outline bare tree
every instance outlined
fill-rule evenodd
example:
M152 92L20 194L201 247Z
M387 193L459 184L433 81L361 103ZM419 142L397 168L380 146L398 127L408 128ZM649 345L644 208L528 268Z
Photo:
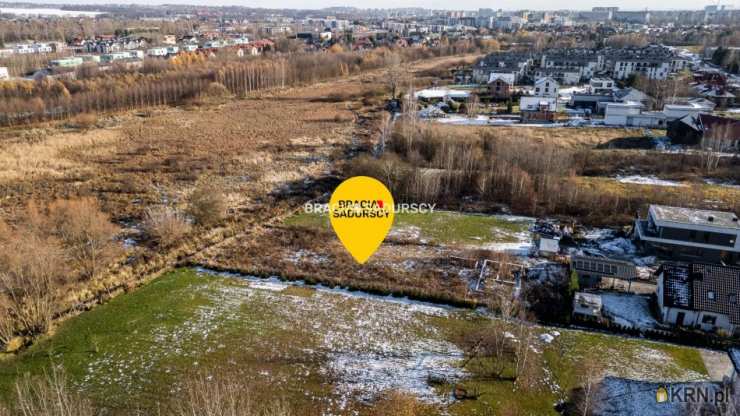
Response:
M577 413L581 416L589 416L593 414L595 399L597 392L598 386L603 377L604 369L603 365L595 356L588 356L582 360L581 371L579 377L580 391L575 401Z
M721 157L720 153L723 149L723 145L725 141L732 138L732 128L730 124L722 124L714 127L710 127L706 129L700 143L702 165L706 171L707 174L711 174L718 166Z

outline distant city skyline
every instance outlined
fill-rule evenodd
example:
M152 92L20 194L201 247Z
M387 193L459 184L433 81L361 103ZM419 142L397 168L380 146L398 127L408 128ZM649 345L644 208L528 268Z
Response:
M602 1L575 0L567 3L567 7L554 8L551 0L505 0L494 2L483 0L467 0L463 2L453 2L442 0L377 0L370 2L359 0L222 0L215 1L209 0L168 0L156 1L134 0L48 0L46 1L29 1L24 3L61 5L66 4L82 4L86 5L105 4L130 4L155 5L169 4L215 6L238 6L275 9L279 8L290 9L318 9L330 7L387 8L408 8L415 7L431 9L464 10L476 10L480 8L485 8L509 10L589 10L593 7L618 7L623 10L699 10L709 5L717 5L717 1L707 1L677 0L669 2L660 2L646 7L646 2L638 0ZM719 4L733 8L734 4L720 2Z

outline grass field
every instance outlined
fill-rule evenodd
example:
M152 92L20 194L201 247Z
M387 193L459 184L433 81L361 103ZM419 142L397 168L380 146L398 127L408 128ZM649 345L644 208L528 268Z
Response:
M535 338L532 348L542 357L545 371L537 388L519 392L511 381L494 381L477 365L462 367L463 353L459 340L468 332L488 325L489 319L477 312L331 289L289 285L276 280L250 280L181 269L164 276L139 289L63 323L56 332L18 356L0 360L0 393L7 398L14 382L22 374L42 374L53 363L63 365L75 388L116 414L139 410L167 409L170 400L176 400L184 380L196 374L215 374L234 370L253 387L250 393L258 400L284 398L299 415L369 413L363 403L388 390L404 390L454 415L488 414L515 408L523 414L555 414L554 403L567 399L570 389L576 386L581 363L588 356L600 361L607 373L631 379L670 380L694 380L707 376L698 350L632 339L560 329L550 344ZM449 402L449 392L455 382L481 394L477 400ZM429 384L430 376L450 380L443 385ZM537 328L537 333L555 333L545 328Z
M431 213L399 213L395 215L391 236L417 239L422 242L432 242L440 244L483 245L501 243L514 243L529 239L528 229L534 223L532 218L502 215L491 215L473 214L444 211L436 211ZM330 229L328 214L300 213L286 219L285 224L290 226L321 227Z

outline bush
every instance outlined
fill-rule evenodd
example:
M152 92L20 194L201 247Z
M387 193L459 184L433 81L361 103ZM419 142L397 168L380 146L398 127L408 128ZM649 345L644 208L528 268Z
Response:
M190 232L191 226L181 212L174 208L166 206L151 207L146 211L145 218L143 225L145 233L149 236L149 238L156 242L161 246L169 246Z
M16 383L15 390L16 394L14 412L7 412L8 415L14 414L26 416L92 416L96 413L90 401L76 393L70 386L63 370L59 367L53 366L52 372L44 377L38 377L32 378L27 375ZM4 414L0 406L0 415Z
M278 401L270 403L257 403L251 400L250 393L250 386L236 375L220 373L214 376L197 375L188 379L184 390L185 396L176 398L173 415L178 416L187 416L191 415L206 416L288 416L293 414L284 402Z
M98 120L96 114L87 113L83 113L76 116L72 119L70 124L74 127L80 129L88 129L94 127L97 123Z
M52 233L62 241L73 263L85 278L93 278L98 276L104 266L108 264L121 253L121 246L114 241L119 229L101 209L97 200L93 198L83 198L74 200L57 200L48 207L48 226Z
M231 94L227 88L223 84L216 82L211 82L205 89L202 94L208 97L220 98L224 98L230 96Z
M381 396L375 404L372 414L378 416L427 416L441 414L435 410L433 406L422 403L417 398L410 394L396 391L392 391Z
M220 181L212 180L208 180L199 182L189 196L187 213L191 216L196 224L204 226L209 226L218 223L225 217L227 204L223 189L223 185Z

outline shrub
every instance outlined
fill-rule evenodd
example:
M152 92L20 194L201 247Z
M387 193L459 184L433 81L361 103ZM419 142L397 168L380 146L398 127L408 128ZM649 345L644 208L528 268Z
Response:
M81 129L88 129L94 127L97 123L98 120L96 115L91 113L83 113L74 117L70 123L73 127Z
M5 293L6 303L0 305L3 310L3 317L0 321L0 342L6 345L17 333L28 334L45 333L51 324L57 301L57 288L63 281L66 274L65 260L60 242L52 237L43 237L27 230L12 230L4 226L0 238L0 293Z
M174 208L166 206L159 206L147 209L143 225L145 233L149 236L149 238L156 242L161 246L169 246L190 232L191 226L181 212Z
M372 414L376 416L427 416L439 414L432 406L420 402L417 398L410 394L396 391L392 391L381 396L375 404Z
M237 376L229 373L220 373L214 376L199 375L188 378L184 391L184 397L177 397L173 414L177 416L197 415L202 416L291 416L292 412L284 402L278 401L263 403L258 403L251 400L250 386Z
M223 189L223 185L220 181L212 180L205 180L199 182L189 196L187 213L191 216L196 224L205 226L209 226L218 223L225 217L227 204Z
M82 198L73 200L59 200L52 203L48 208L48 216L49 228L54 235L61 239L73 263L85 278L95 278L104 267L120 254L121 248L114 239L120 229L111 222L108 216L101 209L96 199L92 198Z
M231 94L227 88L223 84L216 82L211 82L205 89L202 94L208 97L221 98L230 96Z
M71 388L64 372L60 367L53 366L51 373L41 377L31 377L27 375L16 383L14 412L7 415L14 414L25 416L91 416L96 413L90 401L78 394ZM0 407L0 415L4 414Z

